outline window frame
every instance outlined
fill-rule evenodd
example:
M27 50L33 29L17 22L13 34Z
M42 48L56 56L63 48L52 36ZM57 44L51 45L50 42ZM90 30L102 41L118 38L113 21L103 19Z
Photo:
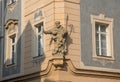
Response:
M14 34L7 37L10 39L10 59L12 59L8 61L10 61L9 65L11 65L15 64L15 60L16 50L16 34ZM14 36L15 42L13 44L12 39ZM12 46L14 46L14 50L13 52L12 50ZM14 56L13 58L13 53L14 51Z
M44 39L42 31L44 27L44 23L43 22L39 22L41 23L35 25L35 37L36 37L35 41L35 45L36 45L35 48L35 54L34 52L35 56L34 54L33 58L38 58L38 57L42 58L44 55ZM38 36L41 36L41 40L40 38L41 44L41 48L43 49L40 49L41 54L39 55L38 51L39 53L38 48L39 46L38 45L39 41L38 43ZM42 28L40 32L37 30L40 28ZM36 43L37 43L38 44L36 44Z
M108 52L108 43L107 45L108 41L108 35L109 37L108 32L108 25L101 23L96 22L95 25L95 33L96 37L95 35L96 39L96 52L97 56L109 56L107 50ZM102 36L104 35L104 41L102 37ZM100 30L104 28L104 31ZM102 44L104 44L105 42L104 48ZM107 54L102 53L104 52ZM103 26L105 27L102 27ZM97 29L97 30L96 31L96 29ZM97 50L98 50L98 51L97 52Z
M113 51L114 53L113 46L113 29L112 31L113 27L113 18L108 18L106 17L102 14L98 15L100 16L91 15L91 19L92 29L92 38L93 52L93 57L96 58L103 59L114 60L114 56ZM106 28L107 32L108 32L107 37L107 42L106 40L107 44L106 45L108 49L107 52L107 56L102 55L98 55L96 49L97 49L96 46L96 23L100 23L108 25Z

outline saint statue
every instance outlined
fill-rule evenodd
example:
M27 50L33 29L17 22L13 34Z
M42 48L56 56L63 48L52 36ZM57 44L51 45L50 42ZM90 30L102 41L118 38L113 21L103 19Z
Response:
M55 23L55 27L52 29L47 31L43 30L43 33L46 34L50 34L51 36L50 45L51 45L53 41L55 44L55 46L53 50L52 55L56 55L65 56L65 55L67 52L67 46L66 48L67 44L66 46L67 33L68 34L66 30L60 23L60 21L56 21Z

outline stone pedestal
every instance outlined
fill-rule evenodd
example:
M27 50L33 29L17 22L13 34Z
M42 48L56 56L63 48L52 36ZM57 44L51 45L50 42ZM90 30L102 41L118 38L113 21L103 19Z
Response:
M52 62L56 69L63 69L64 68L65 60L64 62L64 57L62 56L53 56Z

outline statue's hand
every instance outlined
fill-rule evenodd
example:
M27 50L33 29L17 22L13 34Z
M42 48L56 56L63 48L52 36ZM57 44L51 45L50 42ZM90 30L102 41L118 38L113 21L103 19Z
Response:
M43 27L42 33L47 34L47 33L44 29Z

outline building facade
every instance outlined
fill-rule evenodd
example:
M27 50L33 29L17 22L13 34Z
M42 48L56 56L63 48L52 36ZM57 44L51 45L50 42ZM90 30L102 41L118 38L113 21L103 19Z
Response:
M120 57L119 53L120 49L119 41L120 41L119 37L120 35L119 30L120 22L119 24L120 18L120 14L119 8L120 0L0 0L0 31L0 81L3 82L80 82L78 81L85 82L102 82L100 81L107 82L120 82ZM60 21L61 27L67 31L67 36L65 39L61 34L65 30L55 30L52 33L51 29L55 28L56 21ZM57 43L61 42L61 46L65 46L59 49ZM46 35L44 31L51 34ZM62 53L62 55L60 54L57 53ZM56 47L57 44L57 49Z

